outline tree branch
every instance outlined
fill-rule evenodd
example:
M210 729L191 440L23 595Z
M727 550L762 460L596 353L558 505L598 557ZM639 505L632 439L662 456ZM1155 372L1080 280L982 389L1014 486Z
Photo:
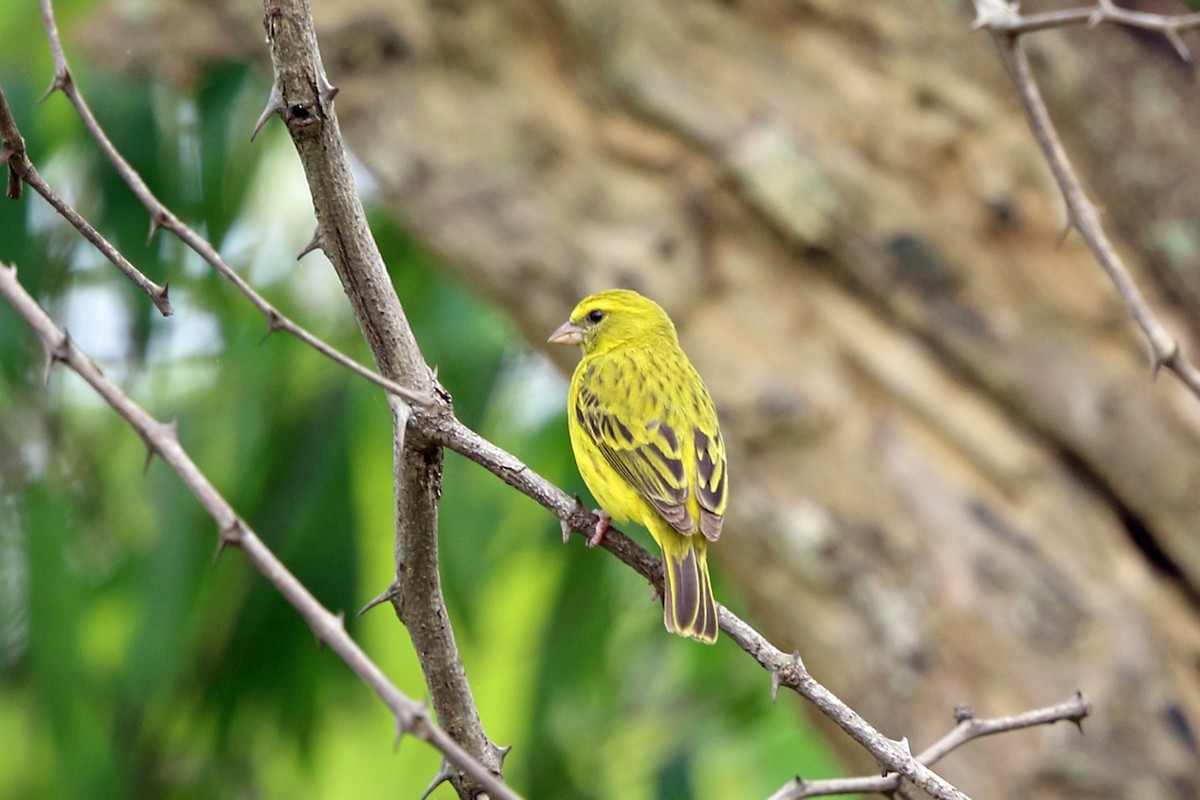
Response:
M265 19L276 76L261 123L278 112L291 131L313 193L321 243L342 279L381 372L387 377L374 380L397 396L424 402L412 414L405 403L393 400L397 502L397 580L380 598L390 600L412 635L442 725L475 756L474 766L499 774L503 753L484 735L448 623L431 633L423 626L431 620L447 620L437 573L436 513L442 445L462 453L557 514L565 530L590 534L595 519L576 501L504 451L470 431L454 417L446 397L438 397L372 239L345 160L332 103L336 91L322 69L307 4L301 0L264 0ZM723 606L719 613L722 630L770 673L773 691L785 685L812 702L867 749L891 775L877 780L900 782L900 775L939 799L967 797L927 767L944 753L913 757L906 744L882 735L809 675L798 655L785 654ZM170 214L114 149L75 88L61 48L49 0L41 2L55 54L56 76L51 88L64 91L118 171L151 212L153 228L168 227L240 288L268 319L272 329L289 329L277 321L284 318L227 267L210 245ZM661 562L617 530L610 530L603 545L650 581L661 585ZM444 770L438 776L451 778L462 797L484 789L497 797L514 796L491 775L501 792L443 749L450 761L470 777ZM223 544L266 548L229 509L229 527L220 522ZM320 638L346 636L339 619L317 605L324 616L300 609ZM163 452L174 439L173 429L147 418L160 429L155 440L138 428L154 452ZM402 730L418 731L426 717L396 715ZM1000 729L974 733L946 748L945 753L971 739ZM69 358L72 349L64 333L57 347ZM1080 719L1091 710L1080 696ZM52 359L72 362L52 347ZM416 388L388 386L396 379ZM260 568L283 591L273 572ZM289 589L310 596L298 583ZM943 742L970 721L965 719ZM406 426L414 435L405 442Z
M337 89L325 77L308 0L263 0L264 22L275 76L264 118L279 112L292 137L309 184L323 248L338 273L381 374L423 392L433 392L433 380L415 341L370 230L353 179L333 104ZM439 722L464 748L496 774L501 774L504 751L486 736L467 680L443 598L438 565L437 523L442 471L442 449L423 435L404 437L411 413L405 404L393 403L394 478L396 499L395 591L389 593L394 609L408 631L420 661ZM473 797L483 789L474 779L456 773L450 777L461 798ZM449 413L448 395L441 402Z
M40 195L65 219L74 227L103 255L133 282L153 303L163 316L171 316L172 310L168 298L168 286L161 286L151 280L126 259L120 251L110 243L73 208L58 196L37 171L28 157L24 140L8 105L2 87L0 87L0 165L8 163L8 195L10 199L18 199L20 195L20 182L26 183Z
M74 80L61 41L51 0L39 0L45 28L55 64L55 75L45 96L60 90L71 103L90 135L121 178L149 212L151 220L151 237L160 228L169 231L222 275L261 312L268 322L268 332L285 331L337 363L395 395L417 405L427 405L434 401L431 391L418 391L399 384L363 366L325 342L280 312L224 261L214 246L175 215L152 191L139 174L119 152L99 123Z
M1092 704L1080 691L1070 700L1054 705L1015 715L977 720L968 706L955 709L956 727L915 758L919 763L931 766L949 753L976 738L1066 720L1081 726L1082 719L1091 714ZM806 798L857 793L893 794L900 790L902 781L897 774L884 776L869 776L813 781L806 781L798 776L772 795L768 800L800 800Z
M1089 27L1107 23L1156 32L1164 35L1183 59L1189 63L1194 59L1180 36L1180 32L1200 28L1200 12L1174 16L1143 12L1119 7L1110 0L1100 0L1096 5L1071 9L1062 9L1026 15L1021 15L1015 4L1011 5L1003 0L982 0L976 3L977 18L973 25L976 29L985 28L994 34L1017 35L1056 28L1085 24Z
M966 795L914 758L905 743L892 740L878 731L807 672L798 654L785 654L751 626L725 607L718 605L720 627L732 641L748 653L771 675L772 692L783 685L808 700L871 753L886 771L897 773L940 800L963 800ZM416 411L413 423L439 443L477 463L555 514L566 533L572 531L587 537L594 532L595 518L581 504L512 455L472 431L449 413ZM662 583L662 562L616 528L610 527L600 545L661 589Z
M160 423L131 399L89 359L24 289L17 279L16 268L0 265L0 295L41 339L47 351L48 367L60 361L86 381L143 439L150 453L158 455L174 471L218 525L220 538L218 553L226 546L240 547L252 564L302 616L318 639L334 651L385 704L394 716L398 737L409 733L437 748L450 761L495 798L520 799L486 766L470 755L441 728L432 722L424 706L401 693L347 633L341 615L329 612L277 558L204 475L179 442L175 424Z
M1160 321L1145 299L1121 258L1112 246L1100 221L1099 211L1087 196L1057 133L1020 42L1022 17L1003 0L976 0L977 17L975 25L991 32L1017 89L1032 132L1057 182L1067 207L1069 224L1077 230L1111 281L1147 340L1154 374L1163 366L1174 373L1193 394L1200 400L1200 371L1183 354L1179 344ZM1091 10L1102 21L1125 21L1109 0L1105 0ZM1166 35L1174 28L1161 28ZM1144 19L1139 27L1148 27ZM1143 14L1140 18L1157 16ZM1190 59L1184 48L1184 57ZM1188 24L1200 24L1199 20Z

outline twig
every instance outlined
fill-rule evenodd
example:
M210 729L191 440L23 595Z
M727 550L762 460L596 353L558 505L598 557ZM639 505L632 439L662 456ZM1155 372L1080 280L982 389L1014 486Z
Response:
M181 446L174 424L165 424L152 417L107 377L71 340L24 289L17 279L15 267L0 266L0 296L11 305L45 344L50 364L60 361L80 376L143 438L150 453L157 455L173 470L219 526L219 547L236 546L307 622L316 637L340 657L388 707L395 719L398 737L409 733L432 745L494 797L518 800L518 796L490 771L432 722L424 706L401 693L346 632L341 615L329 612L279 560L228 503Z
M1147 302L1105 233L1096 207L1087 196L1062 144L1041 94L1020 41L1019 22L1022 18L1002 0L976 0L977 18L975 25L991 31L1020 96L1030 127L1057 182L1067 207L1069 223L1077 230L1114 285L1148 342L1153 374L1163 367L1173 372L1196 397L1200 399L1200 371L1183 355L1179 344L1160 321ZM1114 7L1106 0L1093 9L1095 13L1114 20Z
M20 194L20 181L26 183L40 195L65 219L74 227L103 255L128 277L140 290L148 296L163 316L171 316L172 310L168 297L168 288L152 281L132 264L72 207L59 197L37 171L28 157L24 142L3 91L0 86L0 165L7 163L9 176L8 185L8 197L16 200Z
M917 762L931 766L949 753L976 738L1066 720L1081 726L1082 720L1091 714L1092 704L1080 691L1070 700L1054 705L1015 715L978 720L967 706L955 710L956 727L916 757ZM857 793L895 794L900 788L901 780L897 774L811 781L806 781L798 776L772 795L768 800L800 800L806 798Z
M783 685L808 700L871 753L886 771L898 773L939 800L964 800L966 795L914 758L906 745L886 737L809 674L797 654L784 654L750 625L723 606L718 606L720 627L732 641L748 653L771 675L773 692ZM557 516L563 527L587 537L594 532L595 518L581 504L512 455L472 431L451 415L419 412L414 416L414 423L435 441L475 462L545 507ZM659 588L663 582L661 561L615 528L610 527L600 545Z
M182 221L158 199L139 174L120 153L97 120L75 82L62 45L54 14L52 0L40 0L42 16L55 65L55 75L45 96L59 90L66 96L97 145L129 188L149 212L151 220L151 237L160 228L170 232L207 262L253 304L268 321L268 332L285 331L335 362L408 402L418 405L429 405L434 399L431 392L414 390L382 376L353 360L287 317L261 295L224 261L213 245Z
M991 0L987 2L976 2L977 18L973 25L975 29L984 28L993 33L1015 35L1056 28L1085 24L1091 28L1101 24L1113 24L1160 33L1171 43L1181 58L1190 63L1194 59L1179 34L1184 31L1200 28L1200 13L1177 15L1165 15L1138 11L1119 7L1110 0L1100 0L1096 5L1070 9L1065 9L1022 15L1016 7L1001 0Z

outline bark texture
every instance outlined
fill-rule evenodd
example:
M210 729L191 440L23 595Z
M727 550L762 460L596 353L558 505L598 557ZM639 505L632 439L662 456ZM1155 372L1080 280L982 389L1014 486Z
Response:
M883 731L922 747L949 728L954 704L969 702L980 715L1010 713L1061 700L1079 687L1097 702L1085 736L1064 725L975 743L938 769L975 798L1190 798L1200 796L1200 675L1200 406L1166 376L1151 382L1144 345L1102 272L1072 236L1059 245L1064 213L989 37L970 30L970 4L934 2L543 0L342 1L315 8L342 126L408 229L483 294L506 307L533 343L541 343L581 295L617 284L639 289L664 303L720 406L734 484L726 535L714 550L717 568L753 611L751 618L780 648L798 648L810 670ZM1044 91L1140 283L1189 353L1197 353L1200 196L1193 146L1200 113L1193 77L1163 41L1117 29L1042 33L1029 39ZM86 33L92 57L186 79L215 46L204 30L224 30L223 53L261 57L252 8L229 0L200 5L176 0L137 20L101 14ZM872 771L853 742L834 736L850 763ZM174 4L207 23L177 27Z

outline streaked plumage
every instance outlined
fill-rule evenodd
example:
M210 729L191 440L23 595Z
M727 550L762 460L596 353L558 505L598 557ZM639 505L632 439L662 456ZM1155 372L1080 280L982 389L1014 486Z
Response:
M631 519L647 528L662 550L665 566L664 621L669 631L710 643L716 640L718 625L707 565L707 544L719 537L728 494L725 453L715 409L705 385L680 347L674 326L662 307L631 290L608 290L583 299L549 341L582 346L583 357L573 375L568 397L568 419L572 446L583 479L604 510L620 523Z

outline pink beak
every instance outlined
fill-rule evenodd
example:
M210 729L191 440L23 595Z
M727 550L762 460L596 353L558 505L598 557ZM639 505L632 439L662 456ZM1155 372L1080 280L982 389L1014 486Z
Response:
M578 345L583 343L583 330L569 320L553 332L547 342L563 345Z

